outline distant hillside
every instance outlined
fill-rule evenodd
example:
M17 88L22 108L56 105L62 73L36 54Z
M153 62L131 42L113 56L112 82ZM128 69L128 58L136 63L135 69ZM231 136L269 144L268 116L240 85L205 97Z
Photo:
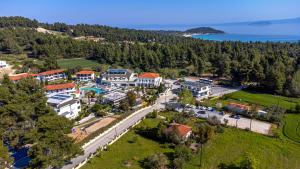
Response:
M263 25L280 24L300 24L300 17L296 18L283 19L271 20L263 20L257 21L241 22L226 23L218 24L213 25L215 26L230 26L239 25L243 25L258 26Z
M267 21L259 21L255 22L252 22L247 25L258 26L263 26L273 24L271 22Z
M211 33L216 34L221 34L226 32L219 30L209 27L197 27L199 28L195 28L189 29L185 31L184 32L184 33L189 34L213 34Z

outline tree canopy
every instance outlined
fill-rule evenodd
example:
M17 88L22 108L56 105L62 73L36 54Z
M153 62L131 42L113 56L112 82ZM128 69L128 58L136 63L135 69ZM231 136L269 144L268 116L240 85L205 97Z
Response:
M81 150L67 134L71 132L73 122L61 116L58 116L46 103L46 98L44 95L44 91L40 83L33 79L23 79L16 83L12 83L6 75L0 86L0 114L1 118L0 123L0 130L3 131L2 137L12 148L17 149L24 147L25 145L29 146L29 155L31 159L30 164L30 168L37 168L60 167L68 160L75 155L81 153Z

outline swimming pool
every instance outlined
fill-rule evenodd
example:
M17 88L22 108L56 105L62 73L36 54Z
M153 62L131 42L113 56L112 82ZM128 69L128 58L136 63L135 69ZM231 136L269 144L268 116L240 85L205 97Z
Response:
M82 88L79 90L86 91L95 91L97 95L98 94L102 94L106 92L106 91L100 88L94 87L84 87L86 88Z

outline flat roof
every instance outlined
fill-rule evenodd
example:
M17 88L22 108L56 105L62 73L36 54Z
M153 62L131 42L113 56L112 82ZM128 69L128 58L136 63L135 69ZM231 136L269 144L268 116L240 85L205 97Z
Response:
M104 98L109 100L110 101L117 101L125 98L126 96L126 94L125 93L114 91L116 92L112 92L107 94L103 96Z
M54 104L60 104L66 101L74 99L73 98L73 96L65 94L56 94L54 95L48 96L48 100L47 103Z
M195 82L191 81L184 81L182 84L184 85L196 87L200 88L204 87L209 86L209 84L198 82L200 81Z

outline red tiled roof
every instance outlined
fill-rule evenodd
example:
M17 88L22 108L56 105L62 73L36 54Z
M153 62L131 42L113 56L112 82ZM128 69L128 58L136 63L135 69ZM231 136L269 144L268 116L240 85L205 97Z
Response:
M94 71L88 70L83 70L81 71L76 73L76 75L81 75L84 74L82 75L94 74Z
M60 69L56 70L51 70L39 73L39 75L45 75L43 76L48 75L59 73L61 73L65 71L61 69Z
M175 124L171 124L170 129L174 131L175 130L181 137L185 137L191 130L192 132L192 128L186 125L185 125L174 123Z
M236 103L229 103L228 106L236 107L241 109L248 110L250 109L250 106L245 105Z
M74 88L75 86L75 84L73 83L67 83L63 84L49 85L45 86L45 90L47 91L58 90L70 88Z
M156 78L161 76L157 73L152 73L146 72L148 73L143 73L139 75L139 78Z
M24 78L33 77L37 76L37 74L22 73L20 74L18 74L9 76L10 80L15 81L16 81L20 80Z

